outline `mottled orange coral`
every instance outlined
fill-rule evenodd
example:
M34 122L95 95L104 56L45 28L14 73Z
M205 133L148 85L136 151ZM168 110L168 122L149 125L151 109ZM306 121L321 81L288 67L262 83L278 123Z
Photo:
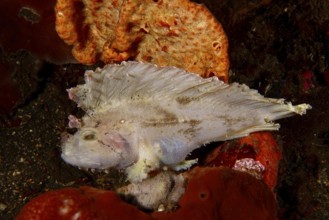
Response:
M59 36L68 44L74 46L72 52L75 58L80 62L84 64L91 64L96 63L102 51L105 43L113 41L115 37L114 31L119 19L119 14L121 7L122 1L118 1L112 0L113 1L81 0L58 0L55 8L56 14L56 30Z
M226 36L221 26L205 6L185 0L142 0L124 0L120 1L108 0L58 0L56 7L56 29L60 37L68 44L73 46L73 54L78 61L84 64L92 64L100 60L107 63L132 59L144 62L150 62L162 66L176 66L206 77L214 74L226 82L228 78L228 56L227 52L228 44Z

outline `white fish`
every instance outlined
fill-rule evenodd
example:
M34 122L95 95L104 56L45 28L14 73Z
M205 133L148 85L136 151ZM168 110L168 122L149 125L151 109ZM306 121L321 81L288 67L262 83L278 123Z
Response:
M112 167L126 170L129 181L136 182L145 179L150 171L163 167L169 167L177 170L190 168L197 160L185 161L186 156L193 150L210 142L226 140L245 136L252 132L264 130L277 130L280 126L271 121L297 114L305 114L306 110L312 107L306 104L294 106L290 103L285 103L283 99L266 98L246 86L235 83L229 85L224 83L215 77L205 79L175 67L158 67L152 64L133 62L124 62L119 65L107 65L102 69L97 68L95 72L89 70L85 74L85 84L69 89L69 97L77 103L87 114L80 120L70 115L69 127L75 127L79 130L62 144L62 157L67 163L84 168L106 169Z

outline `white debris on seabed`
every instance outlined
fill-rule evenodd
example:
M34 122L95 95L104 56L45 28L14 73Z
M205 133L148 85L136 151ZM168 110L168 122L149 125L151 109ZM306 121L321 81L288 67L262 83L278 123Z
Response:
M164 211L171 210L175 208L178 201L185 191L185 180L182 175L178 175L172 172L162 172L153 177L145 180L141 182L133 183L118 189L117 192L125 198L129 202L133 203L141 208L155 211Z

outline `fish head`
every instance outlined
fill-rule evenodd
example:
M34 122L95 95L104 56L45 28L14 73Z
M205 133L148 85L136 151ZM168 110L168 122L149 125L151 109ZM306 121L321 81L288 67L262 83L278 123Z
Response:
M77 166L82 168L101 169L107 169L113 167L121 169L126 167L130 165L135 162L137 154L133 152L131 145L116 131L112 130L103 131L105 130L98 127L86 127L82 126L74 135L70 135L66 139L62 144L62 157L64 161L72 165Z

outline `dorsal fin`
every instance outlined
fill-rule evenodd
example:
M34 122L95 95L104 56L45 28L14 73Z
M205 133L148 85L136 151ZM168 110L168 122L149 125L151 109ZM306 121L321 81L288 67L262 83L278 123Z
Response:
M152 64L131 61L118 64L107 65L102 69L96 69L96 71L87 71L85 74L85 84L76 87L68 90L71 99L78 103L78 105L87 111L103 104L107 104L114 105L116 101L122 101L122 99L133 100L153 98L174 98L178 96L193 96L214 90L229 86L225 84L216 77L204 79L198 75L189 73L181 69L174 67L158 67Z
M213 77L205 79L196 74L192 74L176 67L159 67L153 64L130 61L119 64L106 65L103 69L96 69L96 71L86 71L85 76L86 84L78 86L69 90L70 98L77 102L85 111L92 113L97 106L99 111L104 106L114 106L123 101L132 102L142 100L159 100L163 101L167 100L185 104L193 103L193 100L202 98L206 108L207 104L220 106L221 104L240 105L249 105L256 109L264 108L268 110L273 109L271 112L272 116L268 120L274 120L288 116L294 113L303 114L311 107L305 104L293 106L289 103L285 104L283 99L277 99L265 98L255 90L250 89L245 85L235 83L228 85L221 81L217 77ZM198 101L194 103L200 104Z

